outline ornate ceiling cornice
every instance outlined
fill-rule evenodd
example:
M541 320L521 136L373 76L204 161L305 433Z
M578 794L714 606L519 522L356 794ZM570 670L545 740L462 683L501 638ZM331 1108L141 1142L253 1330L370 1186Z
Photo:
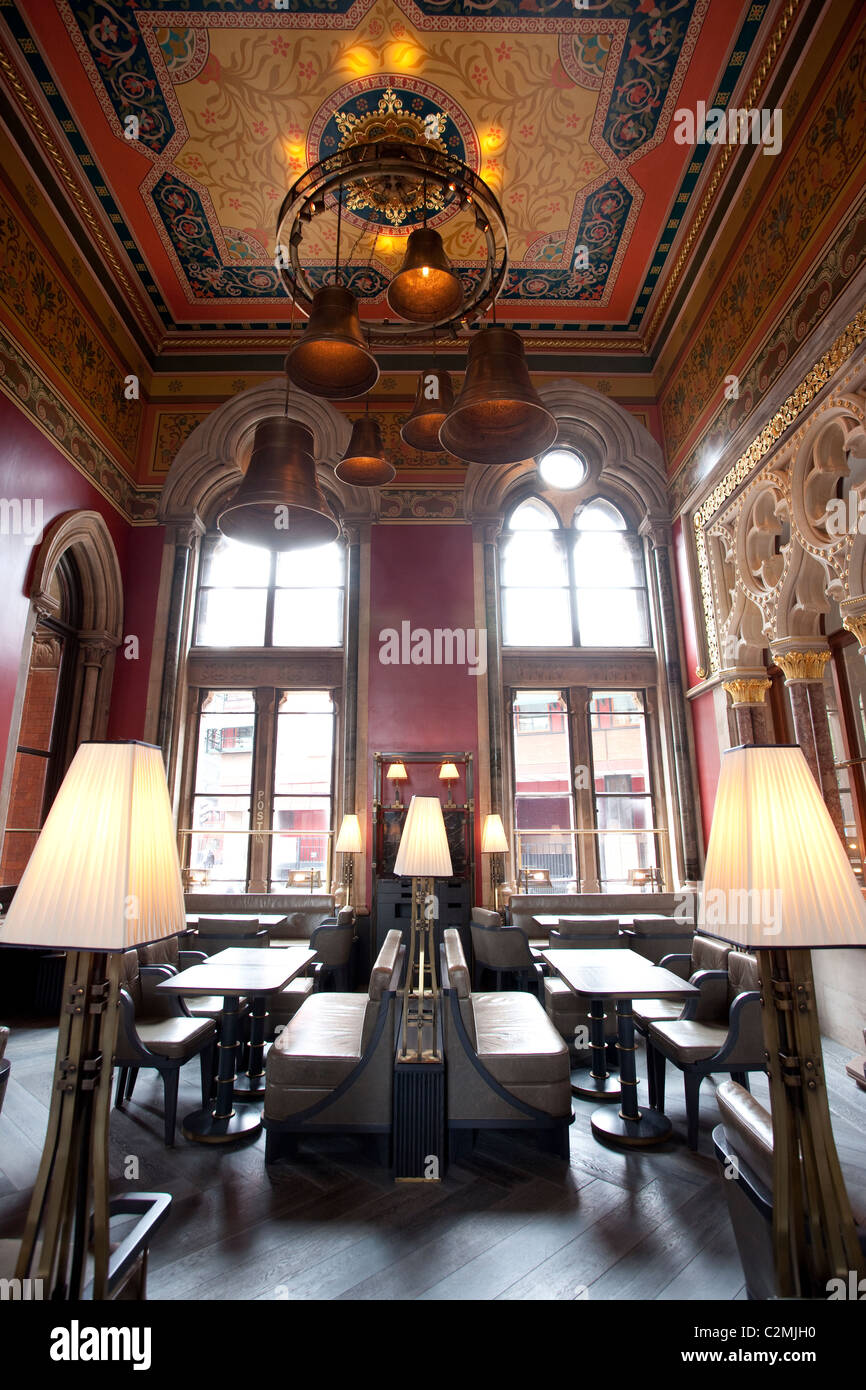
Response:
M666 309L693 251L700 232L720 193L724 175L734 155L742 153L742 147L734 144L725 144L718 147L718 154L704 194L686 229L679 252L661 288L645 332L649 352L656 347L657 332ZM775 61L803 0L788 0L777 25L768 42L743 101L743 105L750 109L754 107L759 93L768 80Z

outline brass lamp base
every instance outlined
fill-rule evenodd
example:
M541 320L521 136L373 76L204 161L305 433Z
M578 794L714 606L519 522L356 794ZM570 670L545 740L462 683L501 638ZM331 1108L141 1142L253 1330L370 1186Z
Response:
M407 964L403 996L402 1038L399 1060L439 1062L441 1058L437 1045L437 1022L439 994L435 963L434 917L427 914L427 902L433 896L434 884L433 879L412 877L412 894L409 959Z
M16 1268L16 1278L40 1278L51 1300L80 1300L89 1245L94 1258L93 1299L106 1298L109 1266L109 1212L108 1147L112 1068L118 1021L120 954L69 950L66 961L53 1090L44 1147Z
M779 1297L827 1299L829 1280L840 1277L847 1283L851 1271L861 1278L866 1270L833 1137L824 1073L811 955L808 949L758 951L774 1136L773 1236Z

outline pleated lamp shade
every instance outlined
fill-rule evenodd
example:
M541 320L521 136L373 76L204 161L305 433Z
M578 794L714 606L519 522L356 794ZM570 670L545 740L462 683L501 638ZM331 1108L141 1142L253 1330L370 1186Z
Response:
M485 817L483 825L481 849L482 853L508 853L509 847L500 814L490 814Z
M79 746L54 801L0 931L0 943L97 951L117 951L176 935L185 929L185 906L173 821L161 749L143 743L89 743Z
M706 861L703 896L698 915L698 930L751 949L780 949L818 947L850 947L866 945L866 902L816 783L799 746L742 746L724 753Z
M335 847L336 852L353 854L362 852L362 844L359 820L357 814L347 814L343 816Z
M442 810L438 797L412 796L410 803L394 867L395 874L400 877L450 878L452 874L452 865Z

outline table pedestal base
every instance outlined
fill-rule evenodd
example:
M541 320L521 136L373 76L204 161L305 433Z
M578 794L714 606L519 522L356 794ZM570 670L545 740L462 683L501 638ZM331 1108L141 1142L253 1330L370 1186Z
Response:
M672 1129L671 1121L660 1112L653 1110L639 1111L637 1117L625 1116L621 1112L608 1109L598 1109L591 1117L591 1128L597 1138L628 1147L648 1146L663 1142L670 1136Z
M210 1111L199 1110L184 1117L181 1127L184 1137L189 1140L206 1143L227 1143L259 1133L261 1129L261 1117L255 1112L246 1113L234 1112L226 1118L217 1118Z
M251 1076L247 1073L241 1073L236 1077L233 1088L233 1099L246 1103L251 1103L264 1098L265 1090L265 1076Z
M619 1101L622 1093L618 1075L609 1073L601 1077L595 1077L590 1068L576 1068L571 1073L571 1094L579 1099Z

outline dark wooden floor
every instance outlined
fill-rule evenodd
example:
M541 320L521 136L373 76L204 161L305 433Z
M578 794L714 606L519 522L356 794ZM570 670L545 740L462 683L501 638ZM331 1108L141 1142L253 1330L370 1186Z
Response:
M669 1069L666 1109L674 1125L674 1141L645 1153L624 1153L603 1147L590 1135L590 1104L576 1100L570 1165L539 1152L532 1142L497 1134L483 1138L470 1160L453 1166L441 1184L397 1184L358 1144L337 1138L301 1152L300 1160L264 1169L264 1140L223 1149L189 1144L179 1134L175 1150L163 1147L161 1085L152 1073L141 1072L133 1101L124 1113L112 1111L111 1162L114 1189L167 1190L174 1198L171 1214L151 1250L149 1296L154 1299L636 1299L734 1299L744 1297L743 1280L709 1136L719 1117L710 1081L703 1090L700 1153L687 1150L681 1077ZM11 1076L0 1124L0 1236L20 1235L44 1136L56 1034L50 1025L15 1026L10 1040ZM828 1042L825 1051L839 1150L866 1173L866 1099L843 1074L850 1053ZM200 1104L195 1062L182 1073L180 1115ZM766 1082L761 1076L752 1089L766 1099ZM123 1177L137 1166L134 1181Z

